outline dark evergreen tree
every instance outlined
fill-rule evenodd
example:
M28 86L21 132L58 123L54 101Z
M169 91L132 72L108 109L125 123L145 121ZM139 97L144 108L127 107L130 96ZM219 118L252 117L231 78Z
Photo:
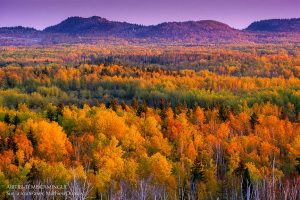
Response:
M136 110L138 108L139 104L137 99L135 98L134 98L131 103L132 108Z
M227 120L230 112L230 108L229 110L228 106L221 105L219 108L218 114L220 119L220 120L225 121Z
M27 182L28 180L29 184L34 184L35 180L36 180L40 177L40 173L39 173L38 169L34 163L31 168L29 173L28 173L26 177L27 177Z
M125 110L126 108L126 104L123 100L120 105L121 105L122 109Z
M299 157L297 158L296 159L297 163L298 162L296 166L295 167L298 174L300 174L300 157Z
M138 106L140 107L138 107L136 115L140 117L142 116L142 113L146 113L147 111L147 106L146 102L142 102L144 103Z
M258 117L256 113L255 112L251 115L250 120L251 128L254 129L255 127L255 125L259 124Z
M17 146L13 139L13 137L11 134L8 138L8 143L7 141L8 145L8 149L14 150L12 151L15 152L17 151Z
M8 124L10 124L10 117L8 113L6 113L4 117L4 122Z
M12 123L16 126L22 121L20 119L16 114L13 119Z
M196 160L195 160L191 169L191 180L194 182L204 181L204 167L202 163L200 158L197 156Z
M164 110L166 105L165 104L165 100L166 99L162 98L160 100L159 106L160 110Z
M47 110L46 114L48 119L51 121L57 121L58 119L58 115L56 110L50 107L47 109Z
M235 170L235 174L241 177L242 185L242 191L243 199L247 199L247 195L249 188L251 192L253 187L252 184L250 177L250 174L248 168L246 168L245 164L242 162L240 162L239 167Z
M59 103L57 107L57 114L58 116L62 116L63 114L64 104L63 103Z
M205 178L204 167L200 157L198 155L195 160L192 167L191 168L191 172L190 187L191 193L194 198L192 199L198 199L197 194L197 184L200 182L205 180Z
M115 112L117 110L118 102L114 99L110 101L110 106L109 107L113 109Z
M34 134L33 135L31 128L29 132L27 135L27 137L30 141L34 149L36 149L38 143L36 138Z

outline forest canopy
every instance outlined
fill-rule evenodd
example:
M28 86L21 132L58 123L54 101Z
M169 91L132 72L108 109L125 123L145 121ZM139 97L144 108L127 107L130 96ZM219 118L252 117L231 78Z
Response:
M298 45L288 44L284 45L261 45L187 46L94 46L90 45L18 47L0 47L0 199L15 198L14 194L10 195L9 185L41 184L66 185L66 191L79 191L81 199L202 199L299 199L300 195L300 79L300 50ZM57 188L50 192L60 192Z

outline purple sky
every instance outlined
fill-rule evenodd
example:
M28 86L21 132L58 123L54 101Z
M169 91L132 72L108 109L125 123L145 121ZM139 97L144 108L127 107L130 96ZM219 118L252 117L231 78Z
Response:
M0 0L0 26L14 26L19 25L33 27L40 29L56 24L70 16L76 16L89 17L95 15L107 18L111 20L124 21L141 24L156 24L167 21L180 21L195 20L212 19L226 23L235 28L244 28L252 22L260 19L281 18L287 18L300 17L300 0L145 0L54 0Z

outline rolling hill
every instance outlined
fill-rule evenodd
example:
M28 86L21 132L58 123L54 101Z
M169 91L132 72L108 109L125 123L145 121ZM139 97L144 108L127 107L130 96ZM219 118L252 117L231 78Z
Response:
M75 17L71 17L67 19L56 25L48 27L44 31L48 33L62 33L72 35L82 35L97 36L102 35L111 36L115 36L127 38L128 37L143 38L148 37L177 38L181 38L188 37L195 34L202 35L216 33L233 33L238 31L234 29L225 24L216 21L208 20L198 21L176 22L170 22L162 23L157 25L147 26L132 24L126 22L122 22L110 21L104 18L95 16L89 18Z
M263 20L255 22L254 22L247 27L246 30L249 31L256 31L275 32L300 32L300 18L295 18L291 19L277 19Z
M209 20L196 21L174 22L167 22L156 25L147 26L123 22L111 21L101 17L95 16L89 18L77 17L70 17L58 24L48 27L41 31L31 28L19 27L6 27L0 28L0 45L4 45L52 44L59 44L63 43L67 44L80 43L97 43L113 41L115 43L126 42L160 43L164 42L167 44L177 43L192 44L210 44L251 42L260 43L282 43L287 42L300 43L300 19L280 19L264 20L252 23L249 27L244 30L235 29L226 24L217 21Z
M123 37L129 35L130 35L135 32L135 30L143 27L144 26L133 24L132 24L125 22L120 22L110 21L104 18L96 16L94 16L89 18L75 17L70 17L67 19L56 25L48 27L44 30L44 32L51 33L63 33L73 35L97 35L95 36L102 35L113 35Z

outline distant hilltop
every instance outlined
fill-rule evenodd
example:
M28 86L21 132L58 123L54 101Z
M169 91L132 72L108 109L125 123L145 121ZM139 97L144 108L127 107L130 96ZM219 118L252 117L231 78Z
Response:
M124 22L112 21L96 16L87 18L79 17L70 17L56 25L50 26L41 31L31 28L25 28L20 26L16 27L6 27L0 28L0 45L7 45L11 43L29 44L33 42L38 43L56 44L59 43L94 43L104 38L116 38L128 40L146 40L150 42L157 41L187 42L194 43L223 43L254 42L264 43L273 42L300 42L300 18L288 19L274 19L257 21L249 25L246 29L242 30L235 29L226 24L217 21L209 20L178 22L167 22L156 25L150 25L148 26Z
M291 19L277 19L263 20L255 22L254 22L247 27L246 30L251 31L256 31L275 32L300 32L300 18L295 18Z
M146 26L134 24L123 22L110 21L104 18L95 16L89 18L75 17L71 17L67 19L56 25L48 27L43 31L54 33L81 34L106 34L122 36L149 37L154 36L159 37L163 37L182 36L197 33L217 31L229 32L234 31L234 29L225 24L216 21L208 20L198 21L176 22L169 22L163 23L156 25Z

